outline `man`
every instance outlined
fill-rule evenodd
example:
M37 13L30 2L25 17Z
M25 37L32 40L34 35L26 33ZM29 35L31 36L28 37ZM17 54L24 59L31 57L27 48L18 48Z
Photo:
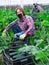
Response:
M5 36L6 31L7 31L11 28L12 28L14 33L14 37L17 37L15 36L19 35L19 39L21 39L21 40L25 38L26 36L31 35L33 34L34 28L34 22L31 16L26 16L22 8L21 7L17 7L16 10L16 14L18 17L18 19L12 22L6 27L5 28L2 34L2 36Z
M39 4L35 3L33 5L32 13L34 11L38 13L39 12L43 11L43 9Z
M37 18L37 13L41 12L42 10L43 12L43 9L39 4L35 3L34 2L32 10L30 11L31 15L34 20L34 22Z

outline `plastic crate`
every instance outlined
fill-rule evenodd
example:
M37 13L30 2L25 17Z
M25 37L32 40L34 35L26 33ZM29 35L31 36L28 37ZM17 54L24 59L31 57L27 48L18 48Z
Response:
M9 49L7 48L3 50L3 59L4 65L35 65L32 59L32 56L29 54L25 52L23 53L17 54L14 50L13 52L9 52ZM12 53L13 53L13 54L12 55ZM11 54L11 55L10 56L10 54Z
M28 53L29 52L17 53L16 50L18 47L19 49L24 42L25 45L25 42L21 40L18 40L14 39L13 41L9 43L9 48L7 47L6 46L3 50L3 61L4 65L35 65L35 64L32 59L34 57Z

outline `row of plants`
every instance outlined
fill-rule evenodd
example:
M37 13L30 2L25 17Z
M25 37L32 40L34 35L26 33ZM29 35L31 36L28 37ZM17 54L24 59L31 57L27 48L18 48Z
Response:
M35 26L38 26L38 29L35 30L34 33L35 31L34 36L30 37L30 44L33 44L34 45L36 50L34 51L32 51L34 50L30 51L33 55L35 51L35 55L34 55L36 60L40 60L41 64L42 65L49 65L48 61L49 63L49 10L44 10L46 11L39 12L37 15L37 19L35 21ZM36 48L37 46L37 50ZM33 40L33 41L32 42L32 40ZM46 62L46 63L45 64L45 62Z
M17 11L13 8L8 8L2 7L4 8L0 8L0 43L0 47L7 45L8 42L12 39L14 35L12 29L8 30L10 31L6 33L8 35L4 38L1 37L2 35L2 33L5 27L10 23L16 19L17 19L16 12ZM24 8L25 13L29 15L29 9L28 8Z
M36 65L40 65L38 64L43 65L49 65L48 60L49 62L49 11L47 10L40 12L36 14L37 18L34 23L36 27L37 26L39 28L35 29L34 34L34 36L30 36L29 38L30 42L29 40L29 45L25 45L24 47L20 48L16 51L18 51L18 53L26 51L35 56L35 60L38 61L37 63L34 61ZM10 42L13 37L13 33L11 28L9 31L8 33L7 31L7 37L6 38L2 38L1 36L3 29L4 31L5 26L6 26L11 22L17 18L16 13L15 15L15 10L11 8L10 9L6 8L1 8L0 11L0 15L1 13L0 18L0 48L1 48L0 52L1 52L2 48L8 44L9 42L9 40ZM24 12L25 10L26 14L30 15L30 13L29 9L25 8L24 7ZM32 14L33 14L33 13L32 12Z

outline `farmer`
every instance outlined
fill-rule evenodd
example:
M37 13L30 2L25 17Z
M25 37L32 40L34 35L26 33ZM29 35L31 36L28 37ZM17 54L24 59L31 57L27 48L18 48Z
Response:
M43 11L43 9L39 4L35 3L33 5L33 10L37 12L39 12Z
M34 21L37 19L37 13L41 12L42 10L43 12L43 9L39 4L35 3L34 2L33 7L30 12L32 17ZM34 13L33 14L33 12L34 12Z
M14 37L17 37L15 36L19 35L19 39L24 40L22 39L26 39L24 38L28 36L28 35L32 35L34 30L34 22L31 16L29 16L25 15L25 14L22 8L21 7L17 7L16 10L16 14L18 17L19 18L9 24L10 25L6 26L2 34L2 36L5 36L5 34L11 27L14 33Z

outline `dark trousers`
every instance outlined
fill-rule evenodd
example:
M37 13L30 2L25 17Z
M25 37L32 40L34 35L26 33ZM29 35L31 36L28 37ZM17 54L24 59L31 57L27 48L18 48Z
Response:
M26 32L22 30L21 30L19 26L18 25L14 25L13 24L12 29L14 33L14 36L16 39L17 35L19 36L24 33ZM27 37L25 37L24 41L28 43L29 42L28 37L32 35L27 35Z
M12 26L12 31L13 29L14 34L17 33L18 33L22 31L19 26L15 24L15 25Z
M17 25L16 24L12 26L12 29L14 33L14 37L19 36L25 32L26 31L21 30L21 28Z

